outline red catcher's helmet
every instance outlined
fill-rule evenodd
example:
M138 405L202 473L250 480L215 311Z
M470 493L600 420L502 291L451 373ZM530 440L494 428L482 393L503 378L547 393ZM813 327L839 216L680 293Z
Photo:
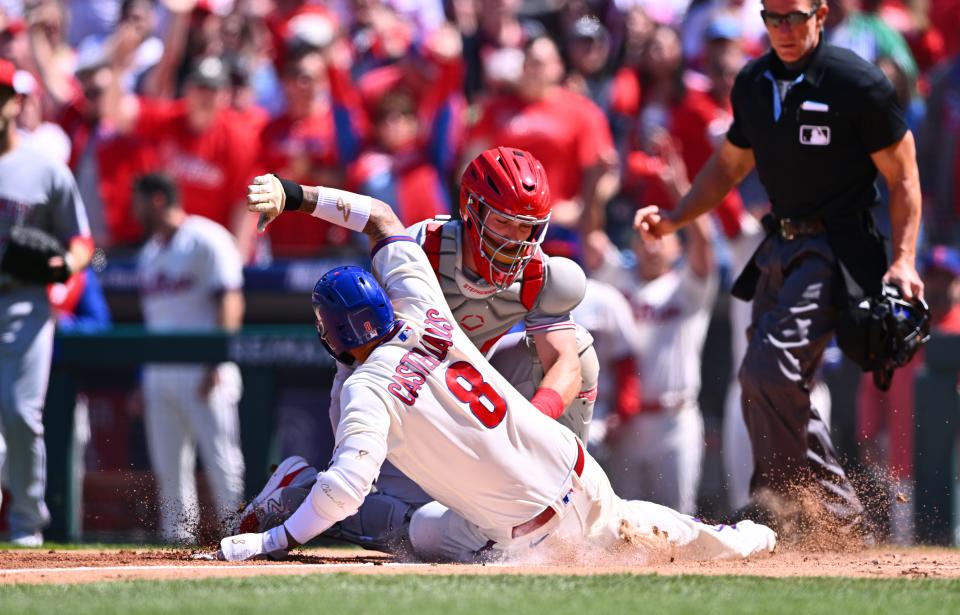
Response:
M529 152L513 148L499 147L482 152L468 165L461 178L460 191L460 210L468 245L480 275L499 290L505 289L517 279L527 264L536 254L545 235L551 214L551 198L545 171L542 164ZM489 228L492 216L531 226L530 234L521 240L506 236Z

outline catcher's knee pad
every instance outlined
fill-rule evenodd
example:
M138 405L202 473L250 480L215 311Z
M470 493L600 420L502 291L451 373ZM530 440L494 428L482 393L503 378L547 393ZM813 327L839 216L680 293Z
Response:
M395 497L381 493L371 493L365 500L356 514L336 524L324 533L324 536L343 540L367 549L396 554L408 553L410 520L415 510L414 506Z

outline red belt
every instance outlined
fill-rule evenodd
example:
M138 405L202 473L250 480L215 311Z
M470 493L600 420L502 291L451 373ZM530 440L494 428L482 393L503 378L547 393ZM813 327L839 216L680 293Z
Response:
M531 533L547 524L556 514L556 510L551 506L549 506L532 519L512 529L512 537L517 538ZM579 441L577 441L578 450L576 462L573 470L578 477L582 475L585 462L585 456L583 448Z

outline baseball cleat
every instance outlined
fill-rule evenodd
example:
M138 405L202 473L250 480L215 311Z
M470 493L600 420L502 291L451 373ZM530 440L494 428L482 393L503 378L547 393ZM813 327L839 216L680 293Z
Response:
M37 548L43 546L44 541L42 533L38 531L39 532L21 533L11 533L10 543L15 546L20 547Z
M280 523L295 510L295 506L289 510L291 492L285 499L282 492L289 487L295 487L297 491L306 493L316 480L317 470L311 466L302 457L292 456L285 459L275 470L261 491L242 511L237 529L238 534L262 531Z

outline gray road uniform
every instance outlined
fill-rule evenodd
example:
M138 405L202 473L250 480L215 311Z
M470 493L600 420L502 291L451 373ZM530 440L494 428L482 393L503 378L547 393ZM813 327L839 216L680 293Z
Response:
M7 488L12 498L9 520L12 538L39 534L49 521L49 513L44 501L46 474L42 416L50 370L54 331L54 325L45 285L25 285L0 273L0 470L6 465ZM4 246L12 228L21 226L37 228L53 235L66 247L75 236L89 236L87 217L74 178L66 166L27 148L16 148L0 157L0 251Z
M499 293L489 284L464 270L462 263L462 222L443 217L414 224L408 230L409 234L422 245L437 275L446 300L460 327L497 370L528 400L532 397L545 372L538 358L532 334L569 328L575 331L581 364L582 389L557 420L585 442L596 397L599 366L591 334L571 320L571 312L580 302L585 292L586 278L581 268L567 258L541 256L530 263L518 281ZM372 546L402 526L412 509L433 499L388 462L382 466L377 483L377 492L366 499L359 512L341 523L339 537ZM351 370L339 365L331 396L330 417L335 427L340 417L340 390ZM521 320L525 327L524 331L509 333Z

